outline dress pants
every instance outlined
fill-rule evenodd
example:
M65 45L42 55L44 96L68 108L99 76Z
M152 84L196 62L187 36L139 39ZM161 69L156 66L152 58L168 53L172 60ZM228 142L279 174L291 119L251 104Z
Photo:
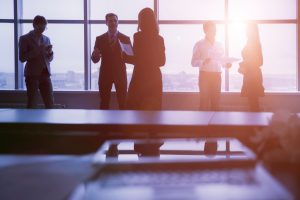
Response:
M210 111L215 111L219 110L219 105L221 90L221 73L219 72L212 72L200 71L199 78L200 99L200 110L207 111L212 110Z
M127 88L127 78L125 78L125 80L114 81L113 79L111 80L100 80L99 83L100 104L100 109L109 109L111 90L114 83L116 91L116 92L119 108L120 109L125 109L126 104Z
M47 70L44 70L40 76L26 76L25 79L27 90L27 108L37 108L38 106L38 96L40 91L40 93L45 106L45 108L50 109L48 108L53 108L54 101L53 94L53 90L52 83L50 77L50 76Z

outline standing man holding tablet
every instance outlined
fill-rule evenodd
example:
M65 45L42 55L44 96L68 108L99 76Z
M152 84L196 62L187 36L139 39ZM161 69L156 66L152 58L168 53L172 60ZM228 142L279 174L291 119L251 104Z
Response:
M99 77L98 81L100 98L100 109L109 109L109 105L112 86L113 84L115 85L118 102L120 109L125 109L127 92L127 79L126 66L123 60L122 55L122 50L120 44L127 44L132 45L129 37L123 34L118 31L118 16L113 13L108 13L105 17L108 30L107 32L97 37L95 43L91 58L94 63L101 61L99 73Z

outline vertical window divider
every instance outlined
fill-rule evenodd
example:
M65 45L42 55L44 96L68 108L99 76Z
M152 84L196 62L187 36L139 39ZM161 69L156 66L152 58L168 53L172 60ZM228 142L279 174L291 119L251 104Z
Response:
M22 27L20 21L22 14L22 0L14 0L14 56L15 76L15 89L22 89L23 87L23 64L19 61L18 50L19 50L18 43L19 37L22 33Z
M159 7L158 9L159 4L159 0L154 0L154 12L156 16L156 18L159 22Z
M300 56L299 57L300 49L300 41L299 37L300 31L300 20L299 22L300 16L300 0L297 0L297 6L296 10L297 16L297 34L296 38L297 44L297 48L296 57L297 63L296 76L297 74L296 81L296 87L297 87L296 89L299 93L300 89L300 64L299 60Z
M91 38L90 23L90 0L83 0L84 6L84 90L91 90L91 65L90 56L91 52L90 47Z
M228 1L230 0L225 0L225 13L224 11L225 15L224 17L225 19L225 25L224 23L225 27L225 56L228 56L229 54L229 42L228 25L229 27L228 20L229 22L228 16L229 10L228 12L229 7L228 6ZM229 91L229 69L225 68L225 91Z

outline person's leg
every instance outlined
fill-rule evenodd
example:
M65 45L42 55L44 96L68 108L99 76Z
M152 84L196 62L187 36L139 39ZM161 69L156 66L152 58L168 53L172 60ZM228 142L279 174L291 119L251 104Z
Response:
M112 86L113 83L112 80L100 80L99 82L99 86L100 102L100 109L104 109L105 110L109 109L110 98Z
M125 79L123 76L123 80L121 80L115 81L115 85L117 98L119 107L119 109L124 110L126 106L127 87L127 79L125 75Z
M252 112L260 112L259 102L259 98L255 96L249 96L248 99L250 110Z
M53 90L51 79L49 76L44 76L40 78L39 83L39 87L40 91L45 107L45 108L49 109L53 108L54 103Z
M217 111L219 110L219 106L221 91L221 74L219 73L213 73L210 79L211 83L211 91L210 89L211 97L211 108L213 111Z
M200 98L200 110L204 111L209 110L209 89L210 91L209 84L209 78L207 72L203 72L201 70L199 76L199 80Z
M27 108L37 108L38 100L38 79L33 77L26 77L25 79L27 91Z

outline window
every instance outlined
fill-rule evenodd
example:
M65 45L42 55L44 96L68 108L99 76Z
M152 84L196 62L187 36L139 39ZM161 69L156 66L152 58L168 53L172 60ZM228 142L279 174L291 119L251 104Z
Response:
M154 3L153 0L91 0L91 19L96 20L105 20L105 15L108 13L114 13L118 15L119 20L137 20L139 11L144 8L147 7L153 8Z
M197 24L193 25L160 25L160 34L164 37L166 50L166 62L165 66L161 68L163 75L163 81L164 91L170 91L174 92L179 91L193 91L191 92L199 91L198 85L199 69L191 66L191 59L193 54L193 50L195 43L204 38L203 27L204 26ZM217 25L217 40L224 44L224 25ZM223 87L224 89L224 85L222 80Z
M14 67L14 28L13 24L0 24L1 35L0 40L0 61L1 59L0 66L0 89L14 89L15 82Z
M46 0L23 0L23 18L26 19L32 19L37 15L41 15L45 17L47 19L62 19L66 20L77 19L83 19L83 0L50 0L52 1Z
M272 19L295 19L297 18L296 14L297 0L229 0L229 18L237 20L248 19L254 20L265 19L271 20Z
M159 3L159 19L162 20L223 20L224 18L224 5L225 1L223 0L172 0L170 3L170 0L160 0Z
M264 63L262 67L264 87L269 91L296 91L296 80L297 58L296 54L297 50L296 41L296 25L290 24L263 24L259 25L259 29L264 60ZM235 24L230 26L229 53L231 56L240 58L242 49L246 43L245 28L245 24ZM237 72L238 64L234 65L230 71L230 90L237 91L235 90L240 90L242 83L242 76Z
M110 12L116 13L119 18L119 30L132 38L137 28L138 13L145 7L150 7L157 13L160 29L160 33L164 38L166 50L166 65L161 68L163 76L163 91L168 92L198 92L199 69L191 67L191 59L195 43L204 37L202 23L207 20L215 20L217 24L217 40L223 43L226 54L231 57L236 57L242 60L241 53L246 41L245 26L245 20L255 20L259 25L264 61L262 68L264 84L266 91L287 92L297 91L298 79L298 46L299 42L298 29L298 14L299 0L51 0L20 0L16 1L8 0L0 0L0 45L6 49L0 48L0 89L14 89L16 65L14 54L15 34L20 31L24 34L33 29L30 21L37 15L44 15L48 21L48 30L44 33L49 36L53 45L54 59L51 64L53 85L55 90L83 90L87 87L86 83L90 80L85 80L85 70L90 68L91 74L87 75L91 78L91 90L98 90L99 63L95 64L87 62L84 57L91 57L85 54L84 46L89 46L93 50L95 37L106 32L105 15ZM222 72L222 91L234 91L239 92L242 86L243 76L237 72L239 62L235 62L230 70ZM126 64L128 83L129 83L133 69L132 65ZM19 8L22 15L20 19L14 19L14 8ZM15 31L13 27L21 22L21 30ZM84 12L89 16L91 21L84 21ZM89 1L90 7L85 10L84 3ZM85 33L85 24L91 28ZM84 45L85 40L90 44Z
M83 25L71 24L48 24L47 29L44 34L48 36L53 46L54 55L54 59L51 63L52 77L52 81L54 90L84 90L84 62ZM32 28L32 24L24 24L24 33L29 32Z
M14 18L14 14L13 1L11 0L1 0L0 3L0 19L12 19Z
M260 27L261 35L261 39L263 51L264 59L264 64L262 69L264 77L264 85L266 90L273 91L296 91L296 80L297 58L296 54L297 50L296 43L296 25L282 24L280 25L263 25ZM272 35L272 37L269 36Z

